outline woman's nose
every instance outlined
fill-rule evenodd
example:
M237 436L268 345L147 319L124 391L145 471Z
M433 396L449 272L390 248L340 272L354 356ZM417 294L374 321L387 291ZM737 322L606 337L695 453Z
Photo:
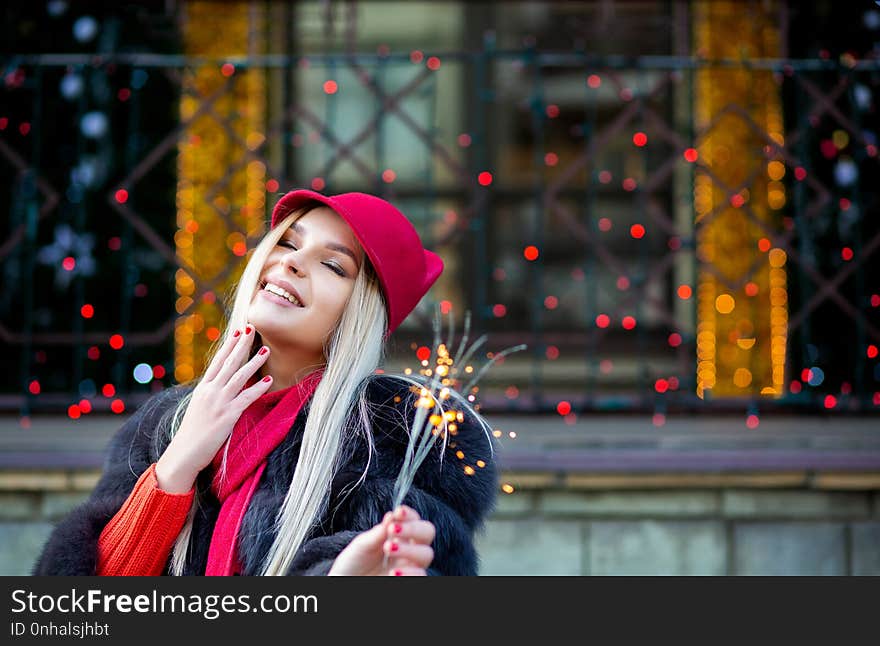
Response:
M290 268L295 274L300 275L300 267L303 263L294 255L293 255L296 250L290 250L289 252L282 256L280 261L285 269Z

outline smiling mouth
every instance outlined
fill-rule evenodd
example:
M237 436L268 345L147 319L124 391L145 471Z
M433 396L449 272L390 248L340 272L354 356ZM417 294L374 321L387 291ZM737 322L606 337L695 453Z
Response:
M261 290L286 301L296 307L305 307L296 297L285 290L274 285L270 287L268 281L261 281L260 286Z

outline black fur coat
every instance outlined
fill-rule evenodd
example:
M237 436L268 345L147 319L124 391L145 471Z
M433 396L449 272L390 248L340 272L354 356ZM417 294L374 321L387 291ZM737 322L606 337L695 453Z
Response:
M409 428L416 410L409 383L388 375L372 375L366 389L375 448L365 481L354 487L367 464L368 448L362 433L348 432L344 439L345 457L333 480L329 503L321 520L298 551L290 569L290 575L326 575L336 556L357 534L380 522L385 512L391 509L393 488L406 448ZM435 575L477 575L479 563L473 540L495 503L499 479L489 439L471 413L466 414L444 452L440 438L421 466L404 502L435 525L434 559L427 573ZM101 477L89 498L55 527L33 569L35 575L92 575L96 572L97 544L101 531L122 506L142 473L160 456L169 440L155 437L159 417L193 387L172 386L154 395L137 410L112 439ZM305 403L284 441L269 455L266 468L244 518L239 537L239 554L245 576L257 574L274 538L273 520L293 476L311 399ZM204 574L208 549L220 506L210 490L210 472L205 469L196 481L202 503L194 521L192 548L185 574ZM353 410L349 420L360 426L359 415ZM475 470L470 476L464 471L467 464ZM457 458L456 451L464 452L464 459Z

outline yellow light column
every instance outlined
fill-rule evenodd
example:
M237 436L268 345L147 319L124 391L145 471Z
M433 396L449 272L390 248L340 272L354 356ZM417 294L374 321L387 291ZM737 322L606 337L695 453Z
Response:
M208 64L182 70L180 117L183 123L193 119L181 136L178 146L177 231L175 238L177 252L184 261L183 267L193 266L196 277L182 267L176 274L178 320L175 329L175 380L180 384L202 373L206 355L225 322L224 298L243 270L249 238L260 235L264 229L266 168L262 161L246 160L246 151L256 149L265 137L265 74L263 70L237 67L223 59L265 52L265 20L263 4L243 2L187 2L182 5L184 54L213 60ZM217 280L214 289L197 292L196 278L201 282ZM205 102L219 92L221 96L211 104L210 111L199 113Z
M788 315L784 250L773 248L766 231L747 217L746 208L772 231L777 231L787 196L783 182L786 167L767 140L784 146L780 85L771 71L743 67L704 67L695 72L695 130L702 135L698 157L712 172L697 167L694 180L694 202L698 269L697 288L697 394L702 398L709 389L714 396L782 395L784 387ZM713 1L694 2L694 42L697 55L708 60L779 58L778 2Z

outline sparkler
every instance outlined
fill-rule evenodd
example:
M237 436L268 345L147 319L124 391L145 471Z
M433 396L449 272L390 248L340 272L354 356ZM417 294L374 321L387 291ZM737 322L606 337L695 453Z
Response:
M446 343L441 343L442 319L439 304L435 309L433 324L434 340L429 359L423 361L421 385L411 387L418 397L414 404L417 409L410 433L403 464L394 486L392 509L396 509L402 503L412 484L419 467L430 452L438 438L442 437L445 450L449 435L457 435L457 424L464 421L464 409L468 406L462 393L467 393L467 402L475 403L479 380L494 363L505 356L527 348L526 344L509 347L496 354L474 374L474 368L467 363L488 336L483 335L465 350L470 332L471 312L466 310L463 336L454 355L450 354L454 333L454 319L451 308L449 312L449 331ZM462 374L472 375L463 389L459 390ZM465 473L472 476L476 471L468 465L464 467ZM484 462L478 460L478 466L484 466ZM385 566L389 557L385 554ZM445 406L440 402L451 402ZM459 459L464 456L458 451Z

